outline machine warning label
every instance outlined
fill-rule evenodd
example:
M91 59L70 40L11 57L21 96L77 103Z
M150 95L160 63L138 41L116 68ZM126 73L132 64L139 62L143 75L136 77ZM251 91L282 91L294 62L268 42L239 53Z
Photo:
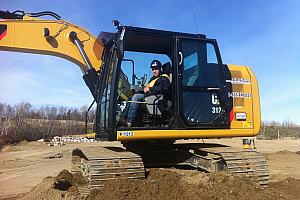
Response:
M121 138L122 136L125 137L130 137L134 136L134 132L126 131L127 132L121 132L119 133L120 135Z
M234 92L228 92L228 97L235 98L251 98L252 96L252 94L250 93Z
M250 84L251 83L250 80L243 78L232 78L231 80L227 80L225 81L233 84Z
M246 128L252 128L252 122L248 121L249 122L245 121L247 122L243 122L243 127Z
M3 37L4 39L5 34L6 36L7 30L7 25L2 25L4 24L1 25L0 23L0 41Z

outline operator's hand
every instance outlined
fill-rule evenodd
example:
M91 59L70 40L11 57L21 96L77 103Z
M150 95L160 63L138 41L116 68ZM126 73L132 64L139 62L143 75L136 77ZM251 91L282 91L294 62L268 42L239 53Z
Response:
M144 93L147 93L149 91L149 87L145 87L144 89Z

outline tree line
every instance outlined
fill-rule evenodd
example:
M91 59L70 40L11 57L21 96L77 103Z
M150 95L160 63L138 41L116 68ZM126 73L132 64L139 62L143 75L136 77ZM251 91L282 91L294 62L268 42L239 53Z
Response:
M1 118L16 118L20 117L34 119L60 120L72 120L85 121L85 116L88 109L88 106L84 105L79 108L71 108L63 106L56 107L54 106L42 106L37 108L32 106L30 103L26 102L22 102L18 104L13 106L5 103L0 103L0 112ZM91 109L89 113L88 112L89 119L94 119L95 115L95 110Z
M29 141L38 139L43 138L48 139L56 135L76 134L85 133L85 120L88 106L84 105L79 108L73 108L62 106L47 106L35 107L27 102L21 102L21 103L14 105L4 103L0 103L0 119L1 117L0 126L0 144L9 143L13 143L25 140ZM91 109L88 114L88 121L89 129L92 129L92 125L95 118L95 109Z
M271 121L264 121L262 122L260 131L257 137L257 138L262 139L274 139L290 137L291 138L300 138L300 126L288 118L285 119L285 120L281 122Z

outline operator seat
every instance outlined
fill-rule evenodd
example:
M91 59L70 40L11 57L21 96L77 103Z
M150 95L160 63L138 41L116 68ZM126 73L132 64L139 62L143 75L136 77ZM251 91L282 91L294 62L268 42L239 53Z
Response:
M172 83L172 66L170 62L166 62L168 63L163 64L162 68L162 72L163 74L167 74L169 77L170 83Z

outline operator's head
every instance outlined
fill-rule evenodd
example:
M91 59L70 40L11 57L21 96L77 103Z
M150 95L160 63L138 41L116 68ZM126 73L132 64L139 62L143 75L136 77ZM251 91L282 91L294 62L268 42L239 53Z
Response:
M150 67L152 68L152 72L154 77L158 77L160 74L162 65L160 61L156 60L154 60L151 62L151 66Z

